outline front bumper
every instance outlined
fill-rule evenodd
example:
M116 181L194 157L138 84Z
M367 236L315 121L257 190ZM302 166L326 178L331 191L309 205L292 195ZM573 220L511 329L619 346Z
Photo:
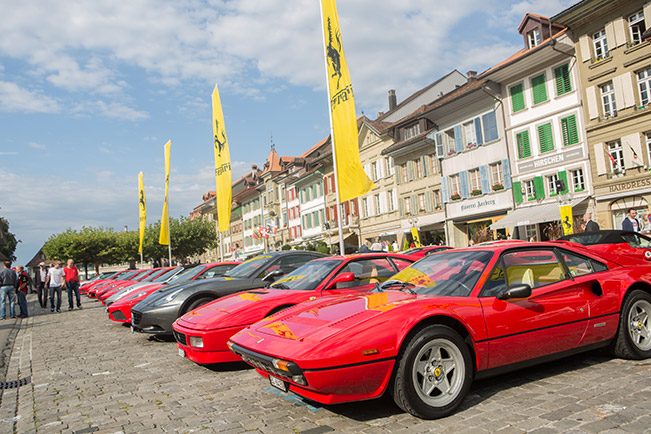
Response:
M131 318L132 329L137 332L160 335L171 335L173 331L172 324L177 318L179 306L175 305L171 306L167 306L155 307L142 311L131 308Z
M310 370L302 370L295 362L290 362L288 366L289 372L278 370L273 364L274 357L259 353L230 342L231 350L249 364L255 367L258 373L267 378L272 375L286 382L289 390L308 399L325 404L331 404L373 399L382 395L386 389L390 381L395 362L395 358L379 359L370 362L344 366L323 368ZM303 385L296 383L292 378L299 375L303 376L307 384Z
M228 349L227 342L230 337L245 327L246 325L220 329L200 331L188 328L175 323L173 326L174 332L174 337L178 344L178 348L185 352L185 357L199 364L208 364L228 362L241 361L240 357ZM189 345L190 340L190 336L201 337L203 342L203 348L197 348Z

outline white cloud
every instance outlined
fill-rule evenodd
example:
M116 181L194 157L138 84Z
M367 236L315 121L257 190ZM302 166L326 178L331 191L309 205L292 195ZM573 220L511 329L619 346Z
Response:
M0 81L0 111L13 112L28 112L51 113L55 113L59 111L59 105L53 98L43 95L38 92L28 90L20 87L14 83L4 81Z
M0 155L16 155L19 153L11 151L8 152L0 151Z
M96 106L101 114L111 118L135 121L141 120L149 118L149 114L145 111L136 110L118 102L111 102L107 103L103 101L97 101Z
M29 142L28 145L31 148L39 150L46 150L48 146L34 142Z

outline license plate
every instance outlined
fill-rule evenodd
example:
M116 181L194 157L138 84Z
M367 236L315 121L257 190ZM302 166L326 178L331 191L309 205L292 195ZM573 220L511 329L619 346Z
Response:
M183 349L179 348L178 349L178 355L181 357L185 358L186 356L185 351Z
M270 384L276 388L284 392L288 392L288 387L286 382L275 377L271 375L269 375Z
M135 333L135 330L133 326L131 326L130 329L131 329L131 333Z

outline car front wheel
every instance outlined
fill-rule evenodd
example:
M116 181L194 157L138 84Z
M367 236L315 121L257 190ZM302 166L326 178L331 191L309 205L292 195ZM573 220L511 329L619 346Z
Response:
M619 330L613 345L613 352L618 357L630 359L643 359L651 357L651 295L644 291L640 290L633 290L625 299L621 310L620 319Z
M453 413L463 400L468 392L472 379L472 359L469 349L459 334L447 326L433 325L422 330L412 338L399 358L393 386L392 395L397 405L404 410L418 417L429 419L441 418Z

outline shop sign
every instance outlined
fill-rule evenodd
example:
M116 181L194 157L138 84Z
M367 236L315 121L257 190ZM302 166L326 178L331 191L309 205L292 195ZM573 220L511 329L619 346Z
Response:
M511 189L495 194L489 194L476 199L467 199L460 202L447 204L448 216L452 218L495 211L511 207L512 202Z
M519 173L540 169L545 167L563 164L575 160L582 159L584 156L583 147L579 147L574 149L552 155L546 156L529 161L517 164Z
M651 186L651 178L647 178L643 179L631 181L622 182L615 184L609 186L609 192L613 193L638 189Z

